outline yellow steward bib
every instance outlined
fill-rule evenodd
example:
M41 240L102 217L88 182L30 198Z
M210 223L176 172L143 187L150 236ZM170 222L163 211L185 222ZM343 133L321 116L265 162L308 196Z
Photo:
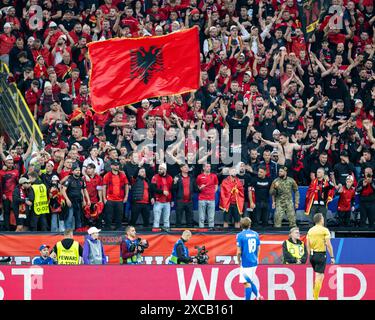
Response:
M49 205L46 186L43 184L34 184L32 186L34 193L35 196L34 201L34 206L33 206L35 214L38 215L45 214L49 213Z
M66 249L62 244L60 240L56 245L57 249L57 261L58 265L78 265L80 256L79 255L79 243L75 240L72 245L69 249Z

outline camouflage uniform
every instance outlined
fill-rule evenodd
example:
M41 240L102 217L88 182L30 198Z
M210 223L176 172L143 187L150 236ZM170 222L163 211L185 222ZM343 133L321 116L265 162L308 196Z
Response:
M276 209L274 219L274 227L281 227L282 220L285 212L288 218L290 227L296 226L296 220L295 209L293 204L292 189L295 194L295 203L299 205L299 199L300 197L297 184L293 178L288 177L285 179L278 178L273 181L270 190L270 194L275 197L275 203ZM277 188L275 188L275 183L279 184Z

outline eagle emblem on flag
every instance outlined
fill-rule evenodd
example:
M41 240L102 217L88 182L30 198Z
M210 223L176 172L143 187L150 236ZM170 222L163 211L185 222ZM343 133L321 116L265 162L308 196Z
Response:
M130 75L131 79L137 78L143 80L144 84L148 84L152 76L157 72L163 71L163 60L162 49L161 47L151 46L148 51L143 47L141 47L137 50L130 50L131 58L130 56L131 67L130 65L131 70Z

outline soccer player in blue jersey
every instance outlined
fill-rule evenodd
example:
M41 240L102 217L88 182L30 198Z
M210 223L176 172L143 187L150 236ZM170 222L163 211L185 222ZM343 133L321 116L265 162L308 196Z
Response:
M255 276L255 272L258 265L258 260L260 249L259 250L260 242L258 233L250 229L251 225L251 219L247 217L241 219L240 224L243 231L238 234L236 238L237 244L237 252L238 262L240 265L240 283L243 283L245 288L245 300L251 300L251 294L254 293L256 300L263 300L263 297L259 293L258 289L254 282Z

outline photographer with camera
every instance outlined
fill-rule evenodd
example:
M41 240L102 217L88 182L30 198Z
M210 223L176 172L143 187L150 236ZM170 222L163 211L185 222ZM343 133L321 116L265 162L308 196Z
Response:
M191 239L192 235L191 231L187 230L185 230L182 234L181 238L176 242L173 248L172 254L169 261L169 264L187 264L192 262L194 263L198 263L197 259L189 256L189 251L185 244Z
M375 228L374 227L375 213L375 209L374 205L375 201L375 180L373 176L373 169L370 167L366 167L364 173L364 179L359 180L356 191L360 196L360 226L364 228L367 218L369 222L367 226L371 229Z
M141 255L144 251L149 246L147 240L143 240L137 236L136 232L135 227L129 225L126 229L126 238L123 239L120 245L120 264L139 264L142 262Z

